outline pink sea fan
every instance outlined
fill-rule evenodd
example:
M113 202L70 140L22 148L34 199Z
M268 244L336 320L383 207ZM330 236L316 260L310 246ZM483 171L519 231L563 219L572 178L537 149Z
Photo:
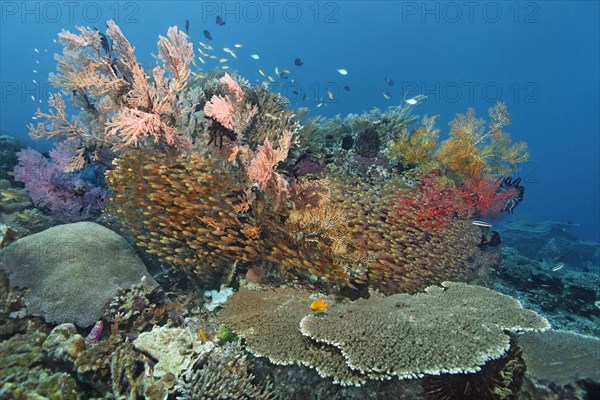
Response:
M159 115L153 113L149 113L138 110L126 108L122 108L120 112L113 118L111 122L107 124L106 129L107 134L112 135L117 135L121 137L127 145L132 144L136 146L141 139L150 136L154 137L155 141L163 137L168 144L173 144L175 129L162 122Z
M206 103L204 107L204 111L207 116L213 118L226 128L234 131L235 124L234 122L235 106L229 98L218 95L214 95L211 100Z
M229 74L225 73L225 74L220 80L221 84L226 88L229 93L235 97L236 104L243 100L244 94L240 86Z
M286 181L275 169L278 163L284 161L287 156L289 141L290 134L286 134L280 141L280 148L274 149L267 138L263 145L258 146L256 155L249 165L247 173L250 179L257 182L259 186L262 190L272 190L278 198L287 192Z

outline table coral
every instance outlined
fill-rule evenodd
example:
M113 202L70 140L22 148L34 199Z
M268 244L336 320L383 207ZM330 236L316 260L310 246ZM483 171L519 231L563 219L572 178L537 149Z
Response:
M334 382L346 385L360 385L370 379L411 378L432 374L477 372L485 362L502 357L510 347L508 332L549 329L548 321L534 312L522 308L519 302L510 297L482 287L460 283L445 282L442 287L430 287L426 292L414 295L400 294L385 297L373 292L370 298L347 303L338 303L332 298L325 298L331 306L323 313L315 314L309 309L313 297L307 292L290 288L259 292L243 289L227 301L218 317L220 322L232 328L236 334L245 339L246 348L254 355L267 357L275 364L301 364L316 369L321 376L333 378Z

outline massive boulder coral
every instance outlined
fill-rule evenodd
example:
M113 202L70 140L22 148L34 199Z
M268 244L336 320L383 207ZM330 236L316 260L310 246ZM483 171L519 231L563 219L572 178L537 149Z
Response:
M57 323L72 322L83 327L91 325L101 317L102 308L116 295L119 289L126 289L139 282L144 275L153 285L157 284L148 273L145 266L125 239L103 226L88 221L57 226L19 240L0 250L0 268L7 272L12 287L28 288L26 296L26 303L29 314L43 317L48 322Z
M219 315L219 320L245 339L247 349L255 355L268 357L275 364L302 364L316 369L321 376L333 378L335 383L360 385L370 379L411 378L434 374L477 372L486 362L503 356L510 347L509 332L514 332L549 329L548 321L534 312L522 308L519 302L512 298L482 287L460 283L444 282L443 287L433 286L416 295L398 294L386 297L375 293L368 299L360 299L352 303L335 305L322 313L312 314L310 310L311 297L309 293L289 288L266 292L254 292L243 289L228 301Z

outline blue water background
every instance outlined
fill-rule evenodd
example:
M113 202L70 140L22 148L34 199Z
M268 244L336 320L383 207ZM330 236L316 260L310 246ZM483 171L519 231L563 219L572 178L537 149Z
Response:
M158 35L165 35L168 27L174 25L183 28L187 18L190 22L189 34L197 49L199 39L215 47L217 57L233 58L221 50L227 46L237 52L239 58L227 63L252 82L265 80L258 72L259 67L274 77L274 67L291 69L290 80L280 89L292 99L294 105L310 107L312 113L330 116L364 112L374 107L385 108L420 93L428 95L427 102L414 109L419 114L440 114L438 125L446 138L450 119L472 106L481 117L487 117L487 110L497 99L506 102L513 122L508 130L516 141L528 141L532 159L518 170L526 188L525 200L513 217L572 222L580 225L573 230L583 239L598 241L600 237L599 86L600 12L598 2L553 1L545 2L357 2L146 2L5 2L1 2L1 68L2 96L0 112L0 131L19 137L32 146L47 150L49 143L30 142L25 128L39 105L46 111L45 99L51 91L46 75L56 68L52 56L62 48L53 41L61 29L74 30L76 25L94 26L103 29L106 19L114 19L134 46L140 63L152 67ZM215 23L215 15L220 15L227 21L223 27ZM205 40L203 29L209 30L214 40ZM305 63L301 68L294 65L297 56ZM394 86L386 85L385 77L393 78ZM385 100L382 90L388 91L393 98ZM349 75L341 76L337 70L345 68ZM328 89L334 94L334 101L327 98ZM250 59L250 54L259 54L260 60ZM234 48L234 42L243 44L242 48ZM212 59L212 66L223 65Z

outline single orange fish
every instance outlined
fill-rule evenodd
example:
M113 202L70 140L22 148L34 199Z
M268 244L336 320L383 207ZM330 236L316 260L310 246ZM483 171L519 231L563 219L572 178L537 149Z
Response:
M323 300L314 300L310 305L310 309L315 312L323 311L327 309L328 307L328 303L327 303Z

